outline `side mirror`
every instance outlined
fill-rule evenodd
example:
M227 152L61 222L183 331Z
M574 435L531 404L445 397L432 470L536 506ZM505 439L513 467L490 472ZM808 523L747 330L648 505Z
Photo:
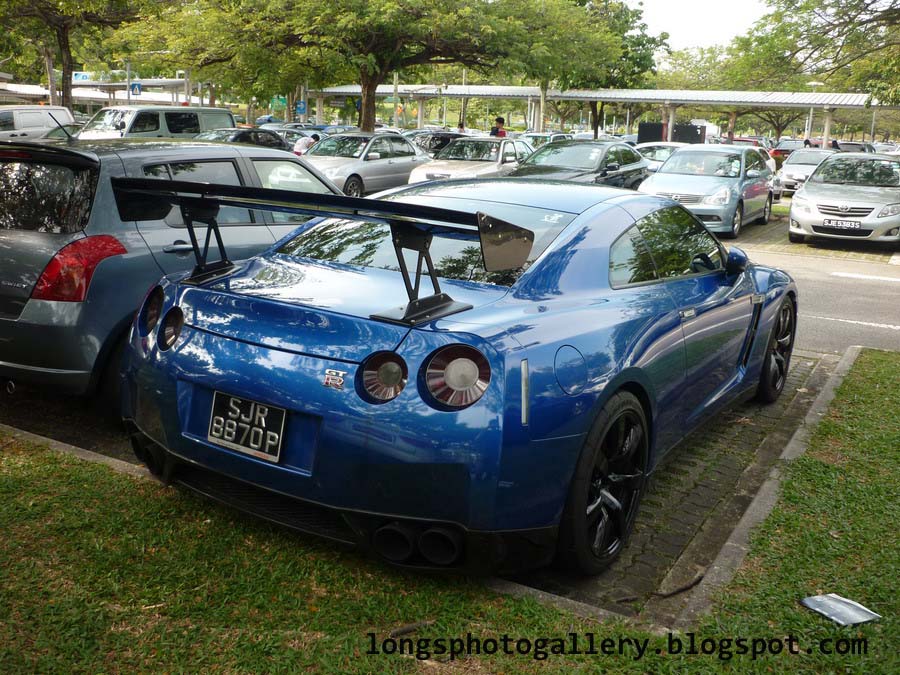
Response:
M125 123L123 120L119 120L115 125L115 129L119 131L123 131L125 128Z
M613 172L617 171L620 169L620 165L617 163L613 162L606 165L605 168L606 171Z
M369 152L366 157L366 161L369 161L381 159L381 154L377 152Z
M744 251L737 247L732 247L728 249L728 253L725 265L725 271L728 276L734 276L739 274L746 270L749 262L748 257Z
M751 169L746 172L746 177L750 179L752 179L759 178L761 174L759 170Z
M661 165L651 164L650 164L646 167L649 172L654 173L658 171L658 170Z

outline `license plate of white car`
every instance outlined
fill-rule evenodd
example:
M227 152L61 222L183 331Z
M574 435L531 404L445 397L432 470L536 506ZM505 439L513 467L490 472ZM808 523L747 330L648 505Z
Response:
M207 438L212 443L275 463L279 460L286 413L284 409L216 391L214 395Z
M860 222L856 221L827 219L823 219L823 224L824 226L842 229L860 229Z

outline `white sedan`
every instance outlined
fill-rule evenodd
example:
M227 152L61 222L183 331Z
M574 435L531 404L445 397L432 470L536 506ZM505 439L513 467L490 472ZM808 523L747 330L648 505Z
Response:
M492 137L456 138L435 155L434 161L414 168L409 177L409 183L451 178L478 178L504 176L517 167L519 163L534 151L533 147L524 140Z

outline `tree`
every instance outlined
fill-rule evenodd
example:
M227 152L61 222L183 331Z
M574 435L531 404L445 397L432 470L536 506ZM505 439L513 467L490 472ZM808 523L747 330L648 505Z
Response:
M136 15L136 5L125 0L28 0L3 0L0 4L0 27L15 32L22 21L35 21L54 39L60 62L62 73L60 87L62 105L71 108L72 74L74 70L73 45L73 35L86 28L95 27L115 27Z

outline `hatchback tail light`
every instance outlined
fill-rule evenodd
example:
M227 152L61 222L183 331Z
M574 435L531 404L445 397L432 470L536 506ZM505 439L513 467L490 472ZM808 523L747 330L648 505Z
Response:
M96 235L77 240L62 248L49 262L37 282L32 293L32 299L71 302L82 302L85 298L94 272L98 264L106 258L127 253L125 247L116 239L109 235Z
M361 370L361 387L365 398L374 403L383 403L394 399L402 392L406 385L408 378L408 370L405 361L399 356L391 352L378 352L367 358Z
M428 391L438 403L453 409L461 409L473 404L481 398L490 383L491 373L490 365L484 355L476 349L465 345L452 345L438 350L427 363L425 374L425 383Z

